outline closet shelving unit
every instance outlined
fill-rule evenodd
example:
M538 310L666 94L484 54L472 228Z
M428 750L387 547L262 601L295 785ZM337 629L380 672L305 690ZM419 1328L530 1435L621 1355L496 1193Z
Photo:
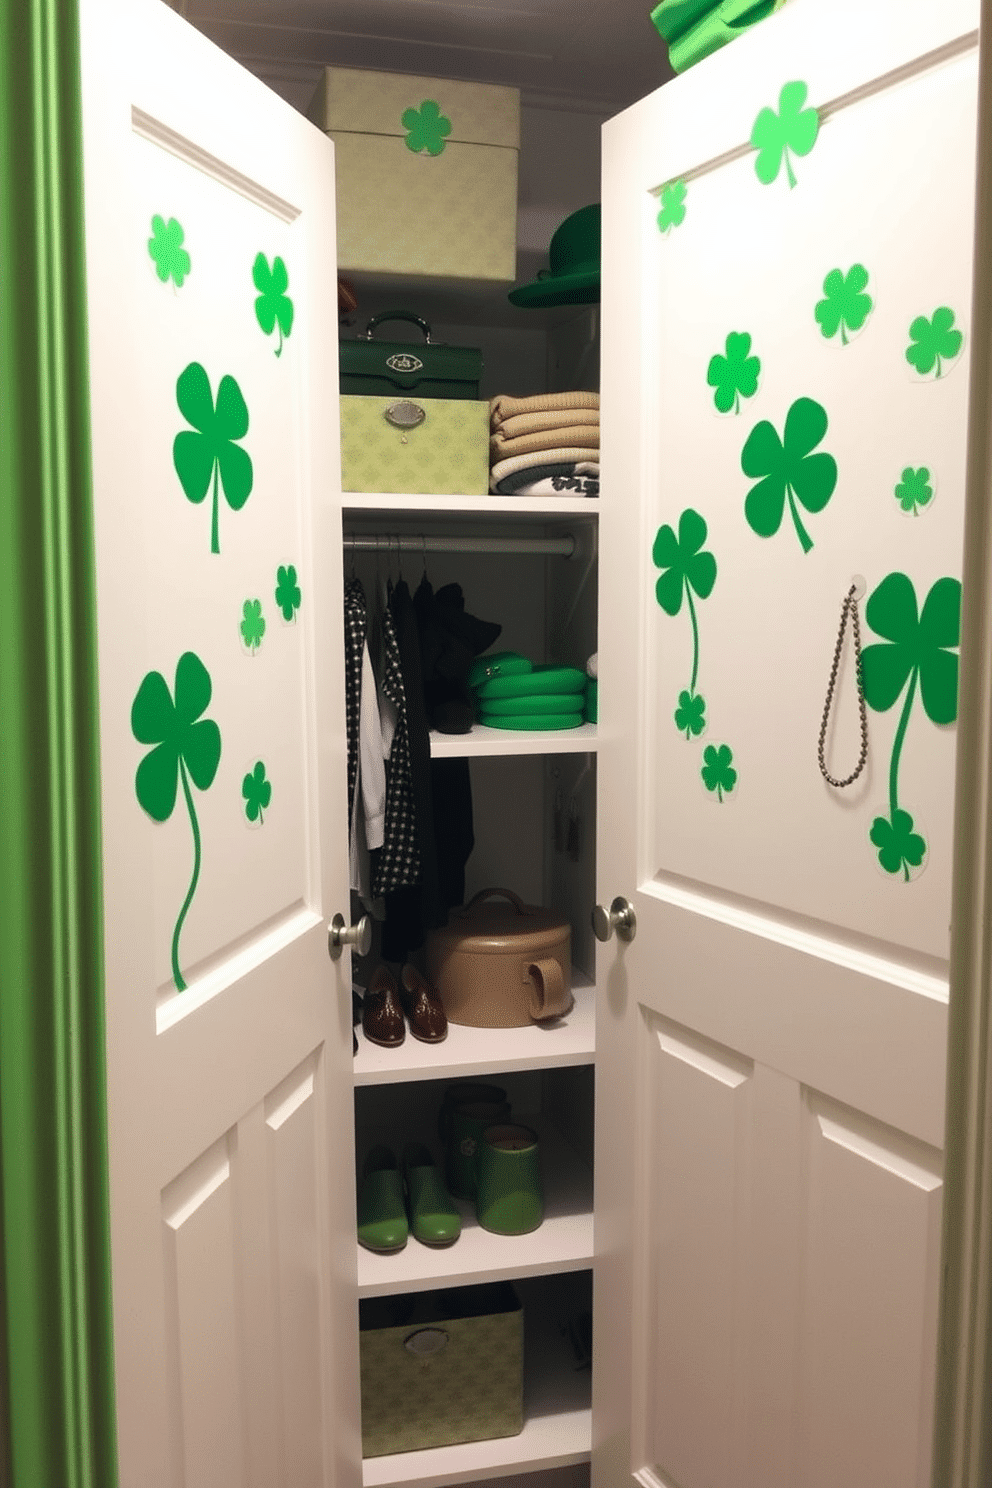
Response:
M541 772L545 898L572 918L575 1007L557 1028L475 1029L453 1025L441 1046L423 1045L408 1037L398 1051L379 1049L360 1038L354 1069L358 1139L374 1128L385 1100L428 1139L443 1084L468 1077L495 1080L510 1086L515 1115L539 1126L547 1212L540 1229L521 1237L494 1236L478 1227L470 1204L460 1204L464 1224L458 1243L443 1251L411 1242L398 1255L379 1256L358 1248L358 1294L366 1297L511 1279L522 1297L525 1315L525 1425L521 1435L364 1460L364 1488L388 1488L402 1484L438 1485L490 1479L589 1462L591 1450L590 1370L579 1369L552 1303L555 1287L589 1287L593 1253L593 1192L591 1137L592 1068L595 1060L595 993L589 920L594 882L592 823L586 822L583 858L577 866L549 844L554 774L582 783L594 802L596 725L584 724L578 730L518 733L476 726L468 735L431 735L434 757L467 756L473 763L473 795L480 793L474 772L490 763ZM522 553L545 561L544 644L563 615L583 607L585 634L595 636L595 562L599 500L563 495L556 499L344 493L343 514L345 565L395 560L414 588L422 559L425 570L453 553L478 555L473 561L511 566ZM537 1111L517 1106L515 1089L536 1100ZM571 1113L576 1106L583 1111L573 1132Z

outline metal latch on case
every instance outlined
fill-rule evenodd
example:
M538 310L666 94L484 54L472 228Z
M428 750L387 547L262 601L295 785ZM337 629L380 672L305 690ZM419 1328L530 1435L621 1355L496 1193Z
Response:
M426 409L409 400L402 400L388 406L384 411L384 417L392 425L401 430L407 430L422 424L426 418Z

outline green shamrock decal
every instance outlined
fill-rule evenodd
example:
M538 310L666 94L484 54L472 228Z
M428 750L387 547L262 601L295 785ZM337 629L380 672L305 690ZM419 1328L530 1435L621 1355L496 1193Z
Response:
M733 754L729 746L723 744L719 746L709 745L704 749L701 776L707 791L716 793L718 802L722 804L725 794L729 795L734 791L739 773L733 766Z
M936 308L930 320L921 315L912 321L909 331L911 342L905 352L906 359L921 376L926 376L936 367L935 380L941 377L941 361L953 361L961 351L964 333L954 327L955 312L948 307L944 306Z
M680 693L679 706L674 716L676 725L687 737L704 729L705 701L695 693L699 662L699 634L693 592L701 599L706 599L712 591L717 573L716 560L712 554L702 550L708 531L705 519L693 509L686 509L680 514L678 536L669 524L662 525L656 534L652 551L654 565L663 570L656 582L656 597L663 610L672 617L678 615L685 597L692 627L693 645L693 665L688 691Z
M194 504L202 503L212 483L211 553L219 553L219 511L218 480L222 486L227 504L236 512L243 507L251 493L253 482L253 467L249 454L235 442L243 438L249 428L249 414L240 389L233 376L221 377L215 409L207 373L201 364L192 361L178 377L176 393L179 410L192 428L176 435L173 446L173 462L187 499Z
M791 166L790 153L805 157L812 149L818 136L819 118L815 108L805 108L807 85L799 80L785 84L780 92L778 113L768 106L759 112L752 129L749 143L758 153L755 162L755 172L762 184L770 184L777 178L784 158L790 188L796 187L796 179Z
M292 329L294 313L293 302L286 293L288 286L288 274L283 258L275 256L271 269L264 254L259 251L253 265L252 276L254 284L259 293L255 301L255 313L259 326L266 336L271 335L277 323L279 328L279 343L274 354L279 357L283 348L283 338L289 336Z
M714 405L720 413L740 412L740 397L750 398L756 394L761 365L760 358L751 354L751 337L749 333L730 332L726 338L724 355L716 354L710 358L707 374L707 384L714 388Z
M878 851L879 862L887 873L902 872L908 882L910 868L920 866L927 845L913 830L912 816L898 805L898 778L901 755L917 690L927 717L940 726L954 722L957 716L959 659L961 583L951 576L938 579L931 588L919 613L915 589L907 574L896 572L888 574L870 596L866 607L866 622L884 641L866 647L862 654L862 676L866 703L876 712L888 711L905 690L905 698L893 742L889 771L889 818L875 817L869 836Z
M687 193L687 185L682 179L663 186L660 195L660 210L657 217L657 225L662 232L666 233L683 222L686 214L685 200Z
M245 775L242 782L242 794L245 804L244 808L246 817L250 823L264 824L263 809L268 809L271 800L272 790L271 783L266 777L266 769L263 762L257 761L253 770Z
M221 738L217 723L202 717L212 698L211 678L199 657L188 651L180 657L175 670L175 701L162 674L153 670L143 678L131 708L131 726L134 737L140 744L156 746L139 763L134 781L139 805L157 822L165 822L171 816L180 782L191 825L194 845L193 876L174 928L171 949L172 972L176 988L181 991L187 987L179 965L179 936L197 886L201 863L201 842L190 782L203 792L213 783L221 753Z
M704 732L706 727L705 710L705 698L700 694L693 695L690 691L684 690L679 693L678 706L674 714L674 720L680 732L685 732L687 740Z
M787 501L797 535L804 553L808 553L814 545L798 515L796 500L810 513L818 513L827 505L836 486L837 468L834 458L826 452L812 453L827 432L828 418L822 406L809 398L799 398L788 410L782 441L770 421L762 421L753 428L744 446L741 457L742 471L749 477L765 477L749 491L745 501L745 516L753 531L761 537L770 537L778 531Z
M297 582L297 576L295 565L277 567L277 585L275 591L275 602L280 609L285 621L292 622L301 603L301 592Z
M926 467L915 468L907 466L902 472L901 481L895 486L894 494L904 512L918 515L919 509L927 506L933 497L934 491L931 483L931 471Z
M167 224L160 214L152 216L152 236L148 241L148 252L155 264L157 276L164 284L171 276L177 288L182 287L186 276L190 273L191 261L189 254L182 246L184 239L184 230L176 218L170 218Z
M266 623L261 611L261 601L257 599L246 599L243 605L243 617L239 627L245 646L254 654L259 648L266 629Z
M433 156L441 154L445 147L446 138L452 131L452 121L441 113L439 104L433 100L424 100L419 109L409 108L403 112L401 123L408 132L405 141L406 147L415 153L426 152Z
M865 290L869 277L867 269L857 262L845 274L838 268L831 270L823 281L824 298L815 305L814 315L825 339L833 338L840 329L842 345L848 345L847 329L855 333L863 327L873 307L873 299Z

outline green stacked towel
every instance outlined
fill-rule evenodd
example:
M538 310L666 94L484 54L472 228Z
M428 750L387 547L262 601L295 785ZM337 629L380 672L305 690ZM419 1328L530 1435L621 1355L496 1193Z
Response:
M475 695L478 720L487 726L511 730L550 731L577 727L582 724L586 675L576 668L534 664L515 653L498 653L477 658L471 679Z
M724 46L782 5L785 0L662 0L650 14L656 28L669 45L669 60L674 71L679 74Z

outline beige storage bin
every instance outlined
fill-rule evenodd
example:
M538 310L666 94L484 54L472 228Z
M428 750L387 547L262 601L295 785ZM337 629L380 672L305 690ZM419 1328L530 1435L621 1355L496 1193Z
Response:
M327 68L307 115L335 141L336 156L338 269L511 282L516 274L516 216L519 139L519 92L514 88L353 69ZM451 124L446 134L432 107L436 103L441 119Z

